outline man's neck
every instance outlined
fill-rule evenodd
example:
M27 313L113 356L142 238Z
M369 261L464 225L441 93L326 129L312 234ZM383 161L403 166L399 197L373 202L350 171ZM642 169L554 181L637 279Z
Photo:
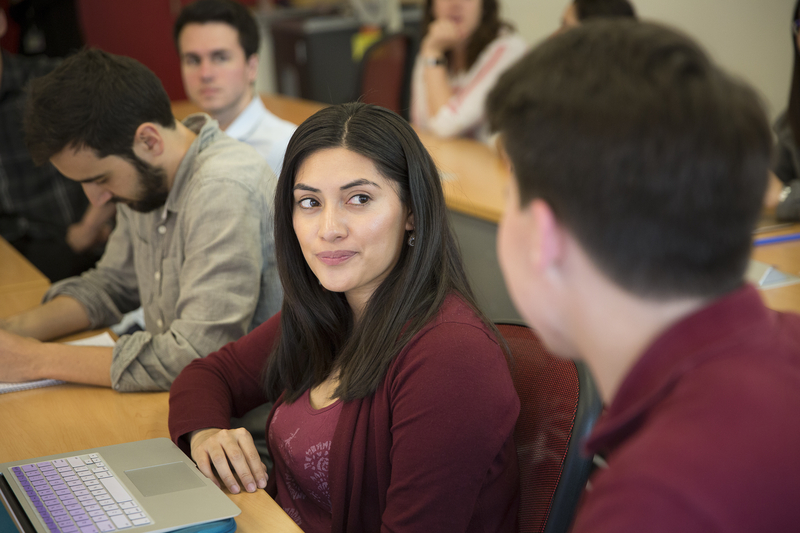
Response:
M176 127L174 130L164 129L164 140L165 146L163 163L163 167L167 175L167 188L171 190L179 167L193 142L197 138L197 134L188 128L179 121L176 121Z
M254 95L254 90L251 88L234 105L224 111L211 116L218 121L220 129L225 131L248 106L252 102Z
M622 382L636 362L658 337L679 321L707 305L708 299L696 297L676 298L667 300L641 297L621 288L595 269L581 274L582 278L568 305L569 329L566 334L572 339L575 355L588 363L597 381L601 396L607 404L613 399Z

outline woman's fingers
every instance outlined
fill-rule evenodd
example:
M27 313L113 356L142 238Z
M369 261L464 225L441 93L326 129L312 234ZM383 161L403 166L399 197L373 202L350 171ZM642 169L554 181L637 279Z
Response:
M246 430L240 428L233 430L207 429L195 432L191 438L192 456L202 473L218 484L214 472L231 493L238 493L241 489L239 481L247 492L252 492L259 488L265 488L267 479L266 468L262 462L251 436Z

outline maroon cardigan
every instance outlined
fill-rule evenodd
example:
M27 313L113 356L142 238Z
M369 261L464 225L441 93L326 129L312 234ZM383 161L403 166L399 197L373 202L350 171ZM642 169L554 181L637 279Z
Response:
M329 482L332 497L332 532L515 532L519 499L517 458L512 433L520 409L505 357L491 333L459 298L449 297L436 318L424 327L393 360L374 395L344 404L331 446ZM229 428L231 416L239 416L265 401L260 382L262 368L279 332L279 313L243 338L202 359L194 360L177 378L170 391L169 429L173 440L187 452L188 446L182 436L194 430L210 427ZM274 498L281 476L272 474L266 489ZM276 473L286 466L280 463L280 455L274 455Z

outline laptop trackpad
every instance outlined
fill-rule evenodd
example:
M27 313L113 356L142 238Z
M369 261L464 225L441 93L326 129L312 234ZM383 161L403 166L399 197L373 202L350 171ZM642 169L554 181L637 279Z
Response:
M204 487L205 485L192 470L189 466L182 462L167 464L124 471L125 473L140 492L145 496L153 496L195 488Z

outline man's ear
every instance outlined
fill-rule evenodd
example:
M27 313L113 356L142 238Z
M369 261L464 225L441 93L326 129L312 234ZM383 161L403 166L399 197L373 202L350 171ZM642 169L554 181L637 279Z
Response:
M530 266L540 272L544 272L561 264L564 252L563 230L549 204L540 199L533 199L527 207L532 222L531 227L529 254Z
M256 80L257 76L259 57L258 53L254 53L246 60L247 66L247 74L249 83L254 84Z
M134 137L133 150L137 157L151 163L163 153L165 148L164 141L159 128L155 123L147 122L140 125L137 129Z

